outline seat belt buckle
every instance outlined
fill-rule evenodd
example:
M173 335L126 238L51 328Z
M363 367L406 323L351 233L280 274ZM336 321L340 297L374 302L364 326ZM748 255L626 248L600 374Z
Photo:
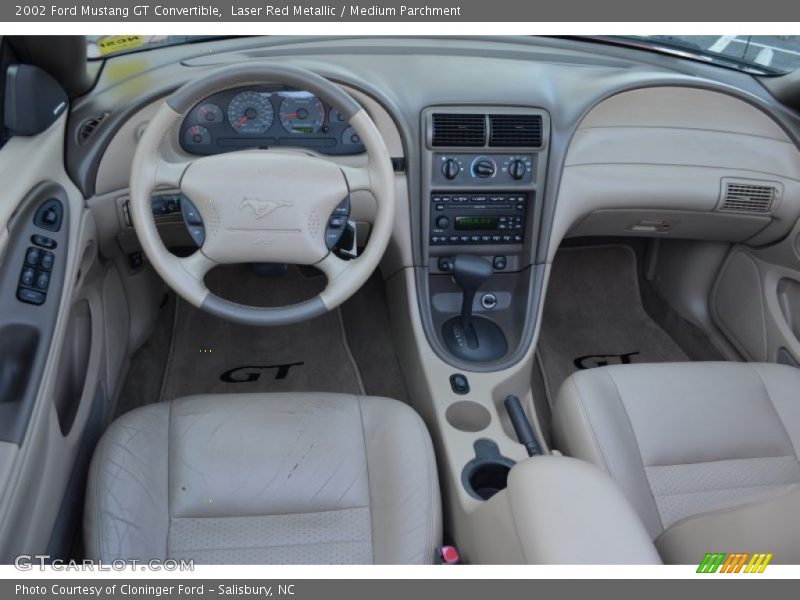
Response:
M436 554L439 564L450 565L460 564L461 562L460 556L455 546L441 546L436 548Z

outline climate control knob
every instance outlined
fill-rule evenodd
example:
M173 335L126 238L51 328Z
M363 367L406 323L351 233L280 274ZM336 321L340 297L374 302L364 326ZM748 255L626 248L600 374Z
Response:
M523 161L519 159L515 159L509 166L508 171L512 178L516 180L521 180L525 175L527 171L527 167Z
M496 171L496 165L491 159L478 159L473 165L472 170L474 175L480 178L485 178L494 176Z
M443 162L442 167L442 172L445 177L450 180L455 179L458 174L459 170L459 165L455 159L449 158Z

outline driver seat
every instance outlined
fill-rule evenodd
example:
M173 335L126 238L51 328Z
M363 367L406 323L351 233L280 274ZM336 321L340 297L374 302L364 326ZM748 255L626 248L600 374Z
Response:
M84 525L87 556L97 560L193 559L197 564L396 564L431 563L442 536L440 491L431 439L422 420L407 404L385 398L322 393L199 395L137 408L113 422L99 443L90 467Z

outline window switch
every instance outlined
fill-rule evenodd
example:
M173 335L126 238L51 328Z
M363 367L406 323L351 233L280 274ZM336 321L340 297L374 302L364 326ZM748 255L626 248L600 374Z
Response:
M45 290L49 287L50 276L47 272L40 272L36 278L36 288L41 290Z
M20 281L21 285L28 286L28 287L32 286L35 280L35 273L34 269L30 268L24 268L21 277Z
M17 292L17 296L20 301L30 304L36 305L40 305L44 303L46 297L44 293L30 289L24 288L19 288Z

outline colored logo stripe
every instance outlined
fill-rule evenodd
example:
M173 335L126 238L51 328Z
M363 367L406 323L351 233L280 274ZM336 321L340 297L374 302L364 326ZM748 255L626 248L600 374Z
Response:
M755 553L751 555L750 553L706 553L696 571L698 573L724 573L728 574L735 573L763 573L769 563L773 557L773 553Z
M701 562L696 572L699 573L715 573L727 555L724 553L707 553Z
M746 573L763 573L765 569L773 557L772 553L758 553L753 555L750 561L744 571Z

